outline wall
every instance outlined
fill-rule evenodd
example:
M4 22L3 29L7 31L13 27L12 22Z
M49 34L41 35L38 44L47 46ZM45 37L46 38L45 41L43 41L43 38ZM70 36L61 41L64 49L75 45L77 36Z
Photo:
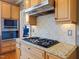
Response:
M37 36L45 38L49 38L55 40L62 41L60 42L65 42L71 44L76 44L75 41L76 43L75 34L75 25L73 24L58 24L56 23L54 18L54 14L50 14L50 15L41 16L37 18L37 26L32 26L31 31L31 36ZM72 30L72 36L68 36L68 30Z

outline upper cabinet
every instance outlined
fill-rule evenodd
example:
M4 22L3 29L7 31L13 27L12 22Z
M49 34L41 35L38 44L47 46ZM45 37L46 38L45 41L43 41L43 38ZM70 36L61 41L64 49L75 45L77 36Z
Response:
M15 20L19 20L20 16L20 8L14 5L12 5L12 14L11 18Z
M32 25L37 25L37 17L35 16L29 16L29 24Z
M0 2L0 20L1 18L1 0Z
M39 4L41 0L24 0L24 8L26 8L26 9L36 5Z
M26 19L25 17L26 21L26 24L33 25L37 25L37 17L35 16L31 16L27 14L25 15Z
M1 0L0 2L0 21L1 19ZM1 20L0 22L0 30L1 30ZM0 31L0 35L1 35L1 31Z
M31 7L31 0L24 0L24 8L26 8L26 9Z
M18 20L20 17L20 8L18 6L11 4L10 4L6 2L1 2L1 13L0 13L2 18L7 19Z
M41 0L31 0L31 6L35 6L39 4Z
M55 17L56 21L67 21L76 22L76 17L77 19L76 14L76 0L55 0Z
M10 19L11 14L11 10L9 9L11 9L11 5L5 2L2 2L2 8L1 6L2 10L1 9L2 13L2 18L5 18Z

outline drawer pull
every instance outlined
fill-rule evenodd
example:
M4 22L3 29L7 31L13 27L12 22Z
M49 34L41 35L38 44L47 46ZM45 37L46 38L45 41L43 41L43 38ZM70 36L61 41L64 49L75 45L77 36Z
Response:
M30 48L27 49L30 50Z
M30 59L29 57L28 59Z

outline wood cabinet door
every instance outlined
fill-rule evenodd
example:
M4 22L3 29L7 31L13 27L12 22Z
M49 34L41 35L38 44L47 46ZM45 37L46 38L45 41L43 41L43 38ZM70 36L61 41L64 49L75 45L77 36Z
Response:
M41 0L39 1L44 2L46 0Z
M0 53L5 53L11 51L11 46L7 46L9 47L1 47L1 52Z
M55 0L55 5L56 3L55 8L55 17L58 19L68 19L69 15L69 0Z
M1 30L1 0L0 2L0 32ZM0 34L1 36L1 31Z
M62 59L62 58L52 55L48 53L46 55L46 59Z
M24 8L26 8L26 9L31 7L31 0L24 0Z
M16 53L17 59L20 59L20 55L21 51L20 53L20 48L16 48Z
M11 15L11 5L9 3L3 2L2 3L2 8L1 6L2 10L2 18L10 19Z
M15 20L19 20L20 16L20 10L18 6L12 5L12 19Z
M40 0L31 0L31 7L36 5L40 3Z
M29 23L31 25L37 25L37 17L35 16L29 16L28 24Z

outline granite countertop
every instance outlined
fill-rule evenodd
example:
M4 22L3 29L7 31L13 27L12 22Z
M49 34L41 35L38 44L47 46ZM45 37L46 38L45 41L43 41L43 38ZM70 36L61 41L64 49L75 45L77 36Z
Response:
M48 53L50 53L50 54L58 56L65 59L69 57L76 49L77 47L76 46L64 43L59 43L49 48L45 48L31 43L27 42L23 40L22 41L23 43L28 44L35 47L45 51Z

